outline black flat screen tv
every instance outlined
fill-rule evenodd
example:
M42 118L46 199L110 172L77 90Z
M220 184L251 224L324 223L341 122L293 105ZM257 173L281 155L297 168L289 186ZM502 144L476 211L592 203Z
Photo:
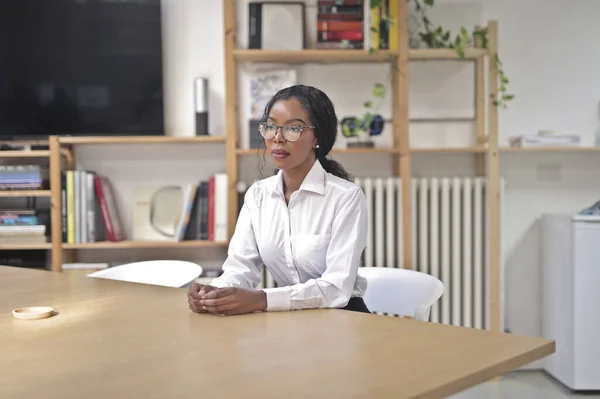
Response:
M164 135L161 0L0 0L0 140L46 138L50 135L72 136L79 135Z

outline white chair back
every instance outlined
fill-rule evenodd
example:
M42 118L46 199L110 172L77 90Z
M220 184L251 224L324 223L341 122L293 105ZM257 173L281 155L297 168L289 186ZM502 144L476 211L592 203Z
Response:
M359 267L359 274L367 279L368 284L364 298L365 303L371 312L386 313L404 316L409 316L422 321L429 321L431 306L443 295L444 285L440 280L428 274L407 269L380 267Z
M171 287L184 287L193 281L202 274L202 267L192 262L173 260L155 260L153 261L144 261L121 265L105 269L89 274L89 277L109 279L130 282Z

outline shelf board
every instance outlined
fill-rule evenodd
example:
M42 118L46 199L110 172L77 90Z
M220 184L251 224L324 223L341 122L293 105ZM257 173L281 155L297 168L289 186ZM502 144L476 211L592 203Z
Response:
M247 62L265 62L288 63L346 63L377 62L389 60L398 53L394 51L379 51L373 54L361 49L357 50L353 49L338 49L334 50L322 49L308 49L293 51L264 50L256 49L234 49L233 54L236 61Z
M51 197L51 190L0 190L0 197Z
M108 241L88 243L82 243L74 244L62 243L62 249L124 249L147 248L180 248L225 247L229 244L226 242L220 242L204 240L184 241L179 242L165 241L135 241L125 240L127 241L112 242Z
M30 151L24 150L13 151L7 150L9 151L0 151L0 158L46 158L50 156L50 150L28 150Z
M52 244L50 243L35 244L27 243L20 244L14 243L8 244L0 244L0 250L47 250L52 248Z
M212 136L209 135L205 136L178 137L174 136L94 136L86 137L82 136L76 137L60 137L59 140L61 144L166 144L189 143L223 143L227 140L225 136Z
M552 146L548 147L501 147L500 151L505 152L600 152L600 147L584 146L585 147L565 146Z
M409 49L409 60L461 60L461 58L454 49ZM472 48L470 49L465 49L464 60L474 60L483 57L487 55L487 49L476 49Z
M488 150L484 147L455 147L457 148L449 147L432 147L430 148L425 147L421 148L411 148L410 153L441 153L439 154L447 153L484 153Z
M325 49L308 49L292 51L287 51L251 49L234 49L233 54L236 61L245 62L305 63L356 63L390 61L392 57L399 55L397 51L386 50L378 51L372 54L365 50L359 49L337 49L333 50ZM409 49L409 60L461 60L461 58L454 49ZM487 50L483 49L465 49L464 60L474 60L487 55Z
M398 153L400 149L392 148L333 148L330 153L333 154L389 154ZM244 155L254 155L258 154L262 156L264 149L252 148L254 149L237 149L236 154L241 156ZM265 157L269 154L265 153Z

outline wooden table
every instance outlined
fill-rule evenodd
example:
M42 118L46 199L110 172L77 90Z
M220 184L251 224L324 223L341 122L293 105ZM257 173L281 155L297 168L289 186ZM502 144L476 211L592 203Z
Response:
M243 398L247 397L308 398L443 398L553 353L554 341L339 310L313 310L224 317L194 314L187 308L186 290L129 283L0 266L0 398L113 398ZM54 306L59 314L44 320L16 320L10 312L19 306Z

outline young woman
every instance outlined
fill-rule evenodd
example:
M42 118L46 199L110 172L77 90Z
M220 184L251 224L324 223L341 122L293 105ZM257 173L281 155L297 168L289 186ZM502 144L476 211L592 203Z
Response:
M277 175L256 182L247 191L223 267L223 274L208 285L193 284L188 292L189 307L193 312L231 315L262 311L283 311L314 308L338 308L368 312L362 297L366 289L366 280L356 274L366 244L367 220L366 200L362 191L338 162L326 158L336 139L338 122L332 102L322 91L310 86L297 85L280 90L268 103L259 130L266 142L266 149L279 171ZM277 284L277 288L257 289L263 264L268 269Z

